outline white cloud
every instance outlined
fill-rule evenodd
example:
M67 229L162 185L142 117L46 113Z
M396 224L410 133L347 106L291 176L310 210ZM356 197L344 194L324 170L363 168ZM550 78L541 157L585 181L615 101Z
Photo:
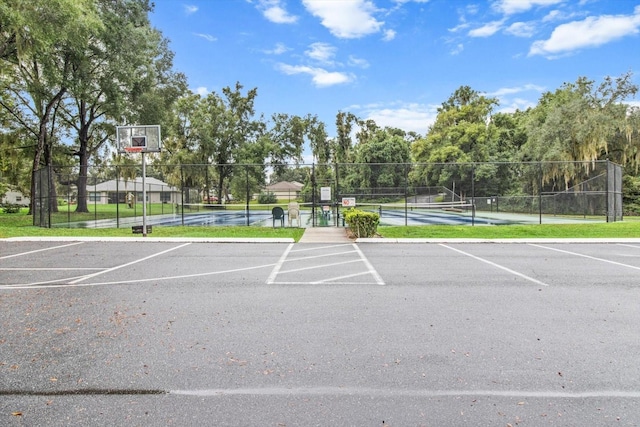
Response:
M451 55L457 55L461 53L464 49L464 45L461 43L457 44L450 52Z
M589 17L583 20L563 24L555 28L548 40L539 40L533 43L528 55L542 55L550 57L568 53L583 48L597 47L627 36L638 34L640 29L640 6L636 6L635 15L605 15L597 17Z
M506 95L511 95L524 92L532 91L540 93L544 92L547 89L539 85L531 84L526 84L522 86L501 88L491 93L487 93L487 96L500 98Z
M532 100L520 98L515 98L500 103L499 108L495 111L502 113L513 113L518 110L525 111L529 108L534 108L538 104L537 100Z
M285 44L281 43L276 43L275 47L272 49L268 49L263 51L265 54L280 55L288 51L289 49Z
M500 88L494 92L486 93L486 96L498 98L500 105L497 111L505 113L511 113L517 110L523 111L531 107L535 107L540 96L546 89L545 87L533 84L526 84L521 86ZM525 92L533 92L532 97L529 99L522 97L512 97L512 95L527 93Z
M307 74L311 76L313 82L316 87L327 87L339 84L342 84L350 82L356 78L353 75L339 72L331 72L321 68L305 66L294 66L282 63L277 65L277 68L282 72L288 75Z
M185 5L187 4L183 5L185 13L188 15L192 14L198 11L198 7L194 5Z
M370 119L375 121L377 125L383 127L387 126L402 129L406 131L413 131L422 135L426 135L430 125L434 123L437 116L437 110L439 106L414 103L397 102L384 105L378 104L374 104L362 106L352 106L345 110L350 111L354 111L355 114L365 119Z
M389 29L390 30L385 30L384 33L383 40L385 41L389 41L393 40L396 36L396 31Z
M370 0L337 0L333 1L321 0L303 0L304 7L313 15L320 18L322 25L326 27L333 35L339 38L359 38L371 34L379 32L384 23L375 19L372 15L376 10L375 6Z
M209 34L197 33L193 33L194 35L204 39L210 42L214 42L218 39L214 36Z
M369 67L370 65L368 61L364 59L355 57L353 55L349 55L348 65L365 69Z
M332 59L335 55L336 49L335 47L327 43L317 42L310 45L308 50L305 51L305 55L314 60L326 64L333 64Z
M491 36L497 32L501 29L504 23L503 19L499 21L495 21L488 23L481 27L468 32L469 37L487 37Z
M204 96L208 95L209 91L206 87L201 86L201 87L196 88L195 91L197 94L204 97Z
M289 14L284 7L281 0L259 0L259 5L258 7L262 12L266 19L272 22L280 24L289 24L297 22L298 17Z
M555 5L563 2L566 0L497 0L492 3L492 7L496 10L506 15L510 15L525 12L535 7L543 7Z
M528 38L533 36L535 32L535 25L531 23L517 22L512 24L507 28L505 29L505 33L515 36L520 37L524 37Z

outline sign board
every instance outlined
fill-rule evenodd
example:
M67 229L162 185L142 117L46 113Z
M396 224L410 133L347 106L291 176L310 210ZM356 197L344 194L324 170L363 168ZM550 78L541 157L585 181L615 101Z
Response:
M347 197L349 198L342 198L342 206L345 208L356 207L356 198L352 197Z
M331 199L331 187L321 187L321 198L320 196L321 201L330 201Z

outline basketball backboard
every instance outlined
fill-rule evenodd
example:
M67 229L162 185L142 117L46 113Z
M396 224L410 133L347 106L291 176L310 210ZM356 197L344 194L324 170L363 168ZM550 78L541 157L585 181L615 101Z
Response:
M133 125L131 126L117 126L117 136L118 152L122 153L161 152L161 134L159 125L141 125L139 126Z

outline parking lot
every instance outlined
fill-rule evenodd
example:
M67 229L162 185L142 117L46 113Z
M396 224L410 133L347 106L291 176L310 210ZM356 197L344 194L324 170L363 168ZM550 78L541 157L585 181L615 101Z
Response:
M218 242L148 241L0 241L0 425L362 425L373 426L546 425L581 426L640 425L639 309L640 291L640 241L605 243L569 242L475 243L458 241L421 243L216 243Z

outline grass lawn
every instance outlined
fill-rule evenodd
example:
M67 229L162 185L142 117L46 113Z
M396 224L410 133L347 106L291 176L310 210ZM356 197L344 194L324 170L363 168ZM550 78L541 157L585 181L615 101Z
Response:
M496 226L444 226L438 225L409 227L397 226L378 227L378 233L384 238L468 238L491 239L526 238L640 238L640 221L637 217L620 222L610 223L578 224L506 225Z
M640 217L627 217L624 221L613 223L523 225L485 226L441 226L437 225L421 226L380 226L377 233L386 238L471 238L486 239L509 238L640 238ZM300 228L281 228L236 226L222 227L170 227L154 226L148 237L216 237L267 238L292 238L297 242L305 231ZM110 237L141 236L132 234L131 228L91 229L54 228L49 229L32 226L32 217L26 214L28 210L24 209L20 213L12 214L0 213L0 238L28 236L83 236ZM122 210L128 210L125 206Z

